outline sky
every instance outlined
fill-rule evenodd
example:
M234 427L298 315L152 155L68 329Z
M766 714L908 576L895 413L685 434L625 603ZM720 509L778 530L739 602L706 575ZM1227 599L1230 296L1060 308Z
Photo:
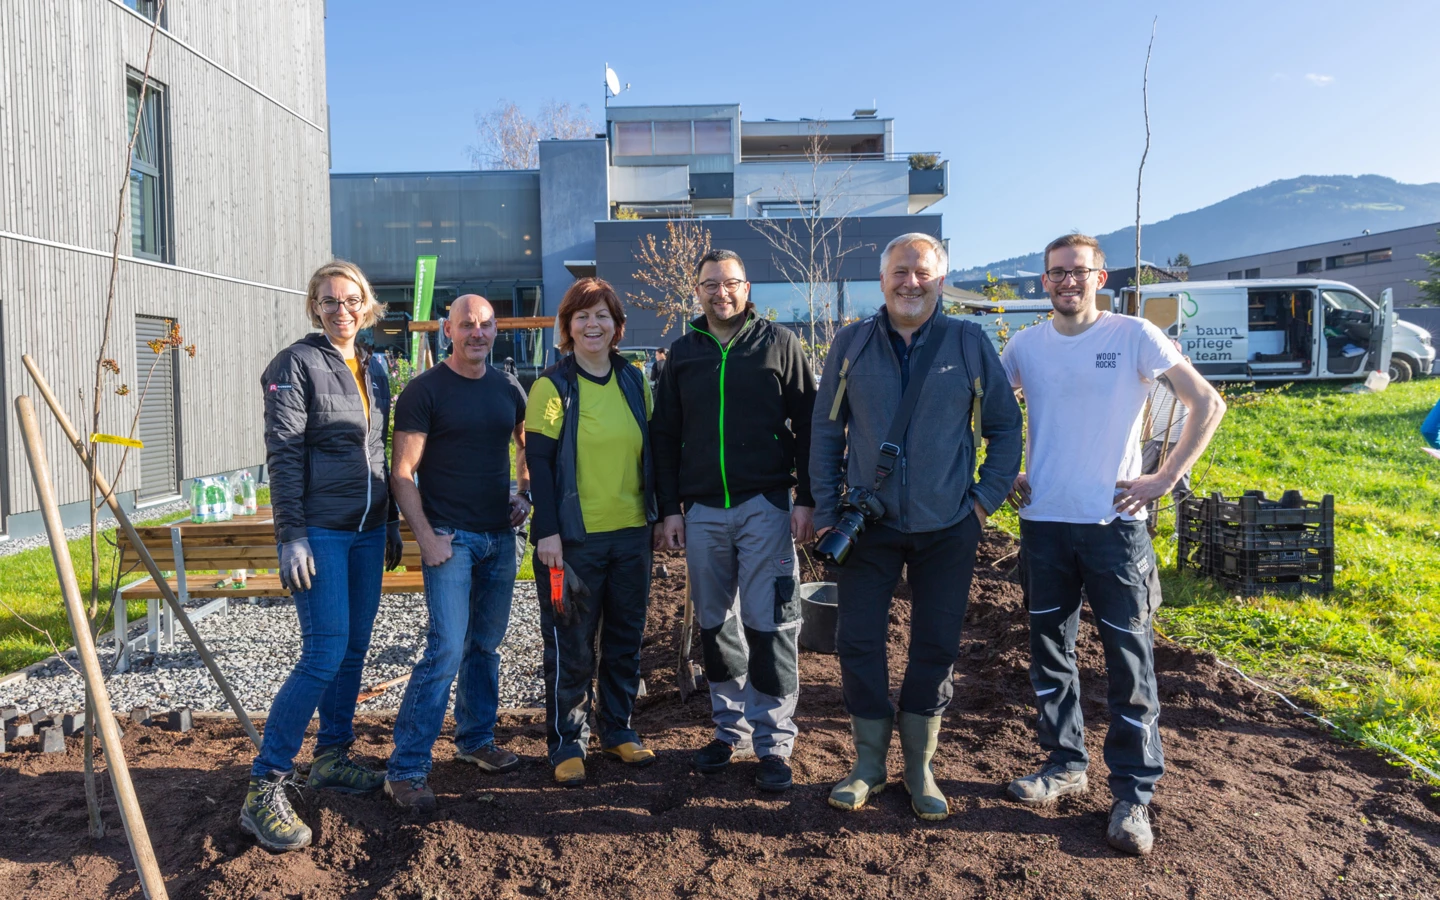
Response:
M1158 16L1149 75L1151 145L1144 169L1142 220L1148 224L1278 179L1303 175L1378 174L1413 183L1440 182L1440 116L1433 115L1440 77L1435 0L1152 2L954 2L941 4L748 2L701 4L551 0L543 3L329 0L326 39L333 172L470 169L476 117L508 99L532 113L548 100L589 105L597 124L603 120L603 65L608 63L630 87L614 104L740 103L743 118L844 118L873 103L893 124L897 152L936 151L949 161L950 195L938 205L956 269L1035 251L1056 235L1075 230L1098 234L1135 223L1137 169L1145 142L1141 84L1152 23Z

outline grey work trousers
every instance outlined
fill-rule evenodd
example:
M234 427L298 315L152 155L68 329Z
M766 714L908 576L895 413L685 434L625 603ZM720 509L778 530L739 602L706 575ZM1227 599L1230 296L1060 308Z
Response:
M1153 657L1153 615L1162 602L1155 555L1143 521L1114 520L1106 525L1021 520L1020 575L1030 617L1031 679L1037 702L1039 742L1051 761L1075 772L1088 767L1076 650L1083 587L1094 614L1106 661L1110 723L1104 746L1111 793L1116 799L1148 804L1165 767L1158 724L1160 711Z
M790 756L798 730L793 721L798 696L799 564L791 535L789 511L778 508L761 494L727 510L694 503L685 513L686 556L692 601L699 622L706 677L709 683L716 738L739 748L752 745L757 756Z

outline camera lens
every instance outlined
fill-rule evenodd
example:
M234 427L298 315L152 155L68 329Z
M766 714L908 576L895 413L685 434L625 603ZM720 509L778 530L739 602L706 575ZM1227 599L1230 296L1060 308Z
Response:
M856 539L865 527L864 516L855 509L847 509L840 516L836 525L820 539L817 545L817 554L823 559L837 566L844 565L854 545Z

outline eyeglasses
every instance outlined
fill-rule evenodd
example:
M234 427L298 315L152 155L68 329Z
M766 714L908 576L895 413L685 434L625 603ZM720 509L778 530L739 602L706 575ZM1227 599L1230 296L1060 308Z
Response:
M729 279L722 282L708 280L699 283L699 288L705 293L712 296L717 295L723 290L728 293L735 295L746 282L738 279Z
M319 308L326 313L336 313L342 304L348 312L358 312L365 304L364 297L353 296L341 299L330 297L321 298L318 302Z
M1101 270L1084 267L1078 267L1071 269L1056 267L1044 271L1045 278L1054 284L1062 283L1068 276L1073 275L1078 282L1085 282L1090 275Z

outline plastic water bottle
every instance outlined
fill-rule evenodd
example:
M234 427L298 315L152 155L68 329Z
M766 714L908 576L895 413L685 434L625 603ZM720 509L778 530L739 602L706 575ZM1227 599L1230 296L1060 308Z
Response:
M230 506L231 497L228 479L225 475L206 479L207 483L205 491L206 522L215 522L228 521L232 518Z
M191 522L200 523L205 521L204 515L205 511L205 487L203 478L192 478L189 493L189 505L191 509Z
M252 474L247 470L241 470L235 473L231 482L232 494L231 513L236 516L251 516L257 514L258 504L258 498L256 482Z

